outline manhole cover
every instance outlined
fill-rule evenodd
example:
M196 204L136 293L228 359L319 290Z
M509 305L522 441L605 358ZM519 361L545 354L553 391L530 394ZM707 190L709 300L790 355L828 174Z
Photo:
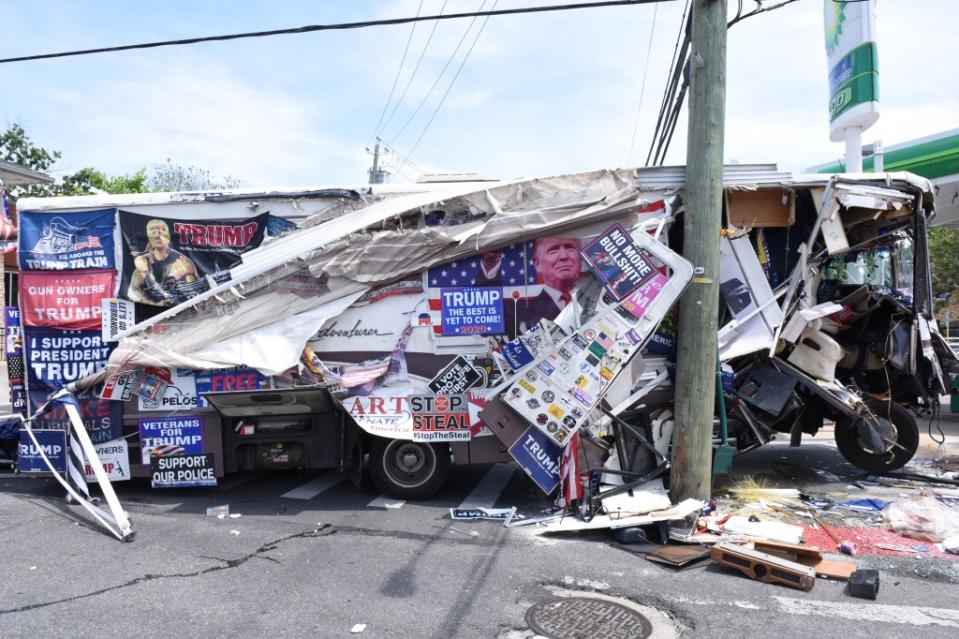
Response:
M526 611L526 620L531 629L538 634L551 639L646 639L652 632L652 625L644 615L623 605L603 599L580 597L563 597L546 600L536 604Z

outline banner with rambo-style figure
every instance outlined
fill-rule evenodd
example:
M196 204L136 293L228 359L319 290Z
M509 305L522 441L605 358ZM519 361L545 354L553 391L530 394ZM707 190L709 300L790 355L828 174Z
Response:
M209 288L208 275L216 281L228 281L230 268L239 263L241 254L261 245L267 225L268 213L242 219L195 220L155 217L120 211L118 216L122 246L121 280L119 296L138 303L167 307L181 303Z

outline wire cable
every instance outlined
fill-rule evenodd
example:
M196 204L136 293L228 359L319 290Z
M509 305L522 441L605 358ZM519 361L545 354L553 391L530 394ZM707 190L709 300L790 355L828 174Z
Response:
M445 101L469 57L488 23L489 17L487 16L484 20L452 79L440 101L437 105L413 146L410 150L407 155L412 155L422 140ZM498 4L498 0L494 0L492 7L494 8Z
M281 35L309 33L321 31L343 30L396 25L435 20L451 20L472 17L494 16L554 12L605 7L627 6L668 2L674 0L603 0L605 1L581 2L572 4L536 6L486 11L412 17L407 17L339 23L308 25L300 27L199 37L77 50L0 59L0 64L112 52L184 45L208 42L216 42Z
M661 134L668 107L678 83L678 67L680 58L685 56L680 51L681 42L684 47L688 45L684 40L684 34L687 41L689 36L688 27L688 18L691 14L691 0L687 0L683 15L680 22L680 27L674 49L671 64L667 76L667 82L650 145L645 164L649 167L653 155L657 140Z
M427 51L438 26L439 22L438 20L434 22L433 27L415 65L412 73L408 79L406 84L399 98L395 104L389 116L383 125L383 129L387 128L395 115L399 107L402 103L418 71ZM444 0L443 4L438 14L442 15L449 0ZM378 129L377 134L382 133Z
M478 18L478 16L472 19L460 39L453 51L448 58L442 69L427 92L412 113L396 133L392 136L387 144L392 145L406 129L416 116L431 96L467 38ZM487 0L482 0L480 11L486 4Z
M640 118L642 105L643 101L652 45L658 10L658 5L654 5L654 10L650 32L649 40L642 78L639 98L632 137L626 167L631 166L636 137Z
M666 88L659 118L647 158L646 165L649 167L651 158L653 166L664 162L674 133L689 84L689 77L687 72L691 39L691 26L692 16L691 11L685 27L686 35L681 50L682 63L670 69L671 79ZM742 0L739 0L736 16L727 23L727 29L741 21L758 14L774 10L796 2L798 0L784 0L777 4L766 7L761 4L762 0L754 0L758 6L749 13L742 14ZM674 105L664 120L667 104L672 101ZM682 86L677 83L681 74L683 78Z
M371 136L371 141L375 138L379 131L380 126L392 100L400 76L416 29L417 23L413 23L411 27L408 39L399 65L387 100L380 115L377 123L374 128L374 132ZM417 18L421 12L424 0L420 0L416 14Z

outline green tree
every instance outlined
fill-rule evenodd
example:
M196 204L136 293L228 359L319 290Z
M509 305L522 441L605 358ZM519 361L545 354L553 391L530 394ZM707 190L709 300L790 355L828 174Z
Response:
M49 151L34 144L19 123L15 123L6 131L0 134L0 159L18 164L34 170L43 172L49 169L61 156L60 151ZM36 196L49 195L51 191L49 186L43 185L31 185L26 187L20 186L11 186L5 190L14 199L25 195Z
M114 194L127 193L141 193L148 192L146 169L141 169L130 175L111 177L91 167L85 167L76 173L64 176L52 189L55 195L88 195L103 192Z
M942 317L948 307L951 311L951 317L954 322L959 320L959 228L937 228L929 230L928 237L933 291L935 295L949 294L948 301L936 303L936 317Z

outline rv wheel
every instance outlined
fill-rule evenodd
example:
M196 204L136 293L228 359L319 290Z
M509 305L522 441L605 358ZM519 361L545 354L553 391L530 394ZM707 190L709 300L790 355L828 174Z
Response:
M901 406L882 401L868 401L869 407L878 418L880 435L886 444L886 450L878 455L872 452L860 430L856 421L848 418L838 418L835 427L835 439L839 450L848 461L862 469L871 472L880 472L897 470L906 464L917 451L919 443L919 433L917 424L911 414Z
M402 499L425 499L436 493L445 482L448 475L450 463L450 451L447 444L431 444L401 440L374 438L372 442L370 454L370 473L374 482L385 494Z

